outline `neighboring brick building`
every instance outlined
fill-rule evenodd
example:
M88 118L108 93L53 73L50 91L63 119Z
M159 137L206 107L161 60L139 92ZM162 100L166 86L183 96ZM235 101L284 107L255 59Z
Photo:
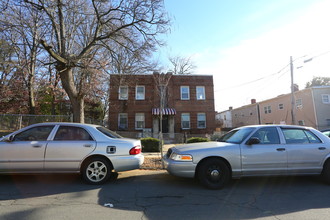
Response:
M213 89L213 76L205 75L183 75L161 74L154 73L147 75L112 75L110 81L109 126L111 130L118 131L140 132L143 130L148 130L156 135L159 132L161 123L163 129L163 133L212 134L215 128L214 92ZM163 104L164 108L161 110L160 91L161 88L166 88ZM163 120L160 124L160 114L162 114Z

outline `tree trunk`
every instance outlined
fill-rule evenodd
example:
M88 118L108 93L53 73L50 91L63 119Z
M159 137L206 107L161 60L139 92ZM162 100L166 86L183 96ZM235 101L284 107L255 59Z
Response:
M67 68L64 70L60 71L60 76L63 88L64 88L69 97L72 106L73 112L73 121L75 122L84 123L84 96L79 94L76 89L74 82L73 72L72 68Z
M35 114L35 102L34 98L35 100L34 93L34 85L33 87L34 81L34 76L33 74L29 74L28 79L28 90L29 96L28 94L29 102L29 114Z

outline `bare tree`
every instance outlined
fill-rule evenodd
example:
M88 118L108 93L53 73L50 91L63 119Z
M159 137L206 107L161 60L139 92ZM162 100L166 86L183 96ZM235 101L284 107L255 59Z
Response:
M84 99L86 92L81 84L88 83L84 69L90 68L90 66L96 65L99 58L105 55L105 49L115 54L117 50L111 49L117 47L124 48L128 52L133 53L139 50L151 51L161 43L157 39L158 34L166 32L168 27L169 22L163 7L163 0L120 0L114 1L92 0L25 0L16 7L24 5L37 9L41 15L42 28L45 32L45 36L40 41L45 51L54 59L54 63L60 76L62 85L69 97L73 108L74 122L84 122Z
M35 78L37 66L37 58L39 51L40 53L39 41L42 36L40 32L40 16L37 10L22 4L21 7L16 7L16 4L8 4L9 0L6 5L6 9L3 13L0 19L1 24L4 28L2 34L15 50L16 63L17 73L22 74L22 78L28 91L29 109L29 114L35 114L35 110L36 106L35 101Z
M170 63L173 65L173 69L171 69L171 72L174 74L189 74L193 73L196 68L196 67L193 62L192 63L191 57L184 57L176 56L173 56L169 57L169 59Z
M163 127L162 123L163 119L163 109L168 106L167 105L168 92L168 85L172 76L173 75L171 73L163 74L154 73L153 76L155 82L155 86L157 90L157 95L158 93L160 101L159 105L160 113L159 118L160 128L159 132L160 146L161 157L163 157L163 141L164 143L163 134ZM162 167L164 167L164 163L162 161Z
M304 88L309 88L315 86L329 86L330 84L330 77L312 77L314 78L310 81L306 83L306 87Z

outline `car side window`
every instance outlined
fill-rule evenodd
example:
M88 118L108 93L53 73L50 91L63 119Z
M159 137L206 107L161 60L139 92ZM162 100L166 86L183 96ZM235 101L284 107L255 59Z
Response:
M34 127L19 133L15 135L13 141L46 141L48 137L54 126L37 126L39 127Z
M54 138L55 141L72 140L93 140L93 139L88 132L84 129L79 127L67 126L60 126Z
M292 129L282 128L283 133L287 144L297 144L316 143L321 143L321 140L315 135L311 132L307 130L301 129Z
M259 139L260 140L260 144L280 144L280 141L278 133L276 128L274 127L268 127L266 128L261 128L254 133L251 137L254 137Z

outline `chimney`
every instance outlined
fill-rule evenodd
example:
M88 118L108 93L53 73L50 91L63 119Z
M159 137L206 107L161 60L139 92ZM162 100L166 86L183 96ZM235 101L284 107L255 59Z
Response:
M256 99L251 99L251 104L256 104Z
M229 108L230 111L234 109L233 108L231 105Z

